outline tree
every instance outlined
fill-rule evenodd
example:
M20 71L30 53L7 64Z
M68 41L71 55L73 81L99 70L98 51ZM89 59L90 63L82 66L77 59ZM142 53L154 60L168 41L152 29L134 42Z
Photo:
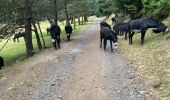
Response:
M98 0L99 7L99 11L102 15L106 16L110 16L111 15L113 11L112 6L112 1L110 0Z
M38 48L41 50L42 48L42 46L40 38L36 24L34 20L32 20L32 24L34 28L34 32L36 36Z
M24 10L23 8L24 13L24 17L25 31L25 40L26 48L27 56L31 56L33 53L32 37L31 20L32 22L32 11L31 6L32 6L30 2L30 0L25 0L24 3Z
M147 17L159 20L162 20L168 17L170 13L170 1L168 0L143 0L143 3L144 7L142 11L143 15L143 17Z
M141 14L143 7L143 5L142 0L114 0L113 3L114 7L115 7L119 8L114 10L119 10L120 11L125 15L129 14L132 19L142 16L142 12Z

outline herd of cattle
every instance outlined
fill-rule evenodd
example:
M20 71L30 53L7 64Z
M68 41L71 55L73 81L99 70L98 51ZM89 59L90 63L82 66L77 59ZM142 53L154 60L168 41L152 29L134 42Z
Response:
M148 19L137 19L129 21L128 23L118 22L113 18L112 17L112 22L113 22L117 22L114 25L113 28L104 21L100 22L100 48L102 48L102 41L104 45L103 47L105 51L106 50L107 40L110 40L110 43L111 51L113 51L112 45L112 41L115 45L117 45L117 41L118 39L117 35L123 35L125 32L125 39L127 39L127 35L129 35L129 44L132 44L132 40L134 33L141 33L141 45L145 44L144 43L144 40L145 34L147 30L147 29L152 28L154 33L166 32L170 32L169 31L168 27L164 24L156 20ZM50 33L52 40L53 47L56 48L54 49L60 48L60 40L61 42L60 36L61 30L59 26L52 21L50 22L51 26L50 28L47 28L47 33ZM66 31L68 41L70 41L70 39L72 32L72 26L69 24L65 26L65 33ZM23 37L25 38L25 33L23 32L24 33L19 33L14 36L14 43L16 40L16 38L19 42L18 38ZM2 57L0 55L0 70L4 65L4 61Z
M100 34L100 40L101 38L100 49L102 46L102 40L104 39L103 43L104 45L104 50L106 50L107 39L108 40L110 40L111 51L113 51L112 46L112 42L115 43L117 42L117 35L123 35L125 32L125 40L127 39L127 35L129 35L129 44L132 44L133 43L132 40L134 34L137 33L141 33L141 45L145 44L144 43L144 39L146 31L150 28L152 28L153 32L156 33L165 32L169 32L169 30L167 26L163 23L160 23L162 22L156 20L148 19L140 18L142 19L138 19L130 20L128 23L118 22L117 23L115 19L113 20L112 18L112 22L114 21L116 22L113 26L113 29L111 29L110 25L109 25L104 21L100 22L100 29L101 27Z

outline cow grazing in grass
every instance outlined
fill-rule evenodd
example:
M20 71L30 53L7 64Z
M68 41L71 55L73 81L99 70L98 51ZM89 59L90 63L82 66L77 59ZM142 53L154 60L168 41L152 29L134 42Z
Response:
M104 50L106 50L107 40L110 40L110 44L111 50L113 53L112 42L116 44L117 44L117 34L116 34L110 29L103 26L101 26L100 35L100 48L102 48L102 41L104 45L103 48L104 46ZM103 40L104 38L104 42Z
M101 22L100 23L100 27L103 26L108 28L111 29L110 25L103 21Z
M0 69L4 66L4 62L3 57L0 56Z
M146 19L134 19L136 20L131 20L129 23L128 27L130 32L129 37L129 44L132 44L132 40L134 33L139 32L141 33L141 45L145 44L144 43L144 40L145 34L148 28L149 29L150 28L159 29L159 31L164 32L168 32L169 30L166 25L156 20Z
M127 35L129 32L128 23L118 22L120 23L116 23L113 27L113 29L115 32L116 33L121 36L125 33L125 41L127 39Z
M19 38L23 37L24 39L25 37L25 32L20 32L16 34L15 33L13 40L15 43L17 38L17 42L19 42Z
M70 41L71 33L72 35L72 30L73 30L71 25L69 24L65 26L65 33L66 31L68 41Z
M50 30L50 34L52 39L52 43L55 49L57 49L57 47L60 48L60 40L61 42L60 37L61 30L60 27L58 25L51 21L50 23L51 25Z

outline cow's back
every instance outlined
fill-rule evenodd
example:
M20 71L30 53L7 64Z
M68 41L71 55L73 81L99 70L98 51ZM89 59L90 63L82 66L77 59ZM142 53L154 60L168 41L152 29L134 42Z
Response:
M101 28L100 33L102 37L107 38L108 38L112 35L113 35L112 31L110 29L103 26L101 26Z
M144 19L134 19L136 20L132 20L129 22L129 26L130 30L136 29L137 30L142 28L143 20Z

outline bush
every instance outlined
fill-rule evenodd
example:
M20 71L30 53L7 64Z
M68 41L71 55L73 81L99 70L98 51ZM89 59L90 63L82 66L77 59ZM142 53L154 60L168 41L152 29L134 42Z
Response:
M144 7L142 11L143 17L154 18L152 19L162 20L168 17L170 12L170 1L168 0L158 0L160 1L156 0L144 0L143 3Z

